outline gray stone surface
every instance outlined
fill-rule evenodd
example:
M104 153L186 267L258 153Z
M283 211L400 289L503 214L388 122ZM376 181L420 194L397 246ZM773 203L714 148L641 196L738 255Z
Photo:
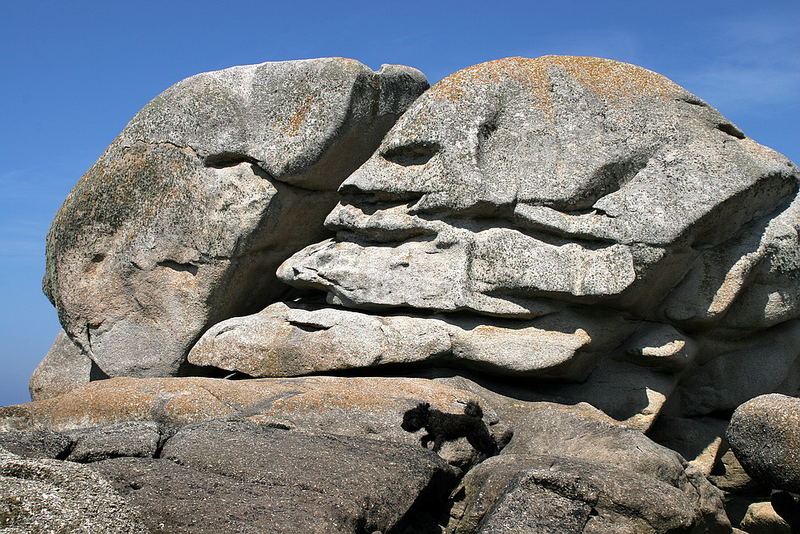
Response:
M344 198L326 220L328 228L341 232L335 244L312 245L281 266L280 277L294 286L324 288L331 302L366 308L402 306L451 311L465 309L491 315L536 316L548 311L555 301L606 302L681 324L720 319L744 289L744 275L771 261L782 271L769 273L788 292L766 310L762 322L777 322L796 315L795 286L789 274L796 271L794 225L797 168L784 157L750 140L711 107L672 82L646 69L602 59L549 56L535 59L512 58L480 64L447 77L423 95L395 125L371 158L340 187ZM737 244L729 270L702 274L706 291L681 302L693 311L657 306L676 284L682 295L696 277L678 283L705 257L728 253L732 243ZM748 257L742 258L746 245L729 238L741 235L761 237Z
M396 314L457 313L460 320L468 314L492 334L485 345L474 345L478 360L496 361L498 374L518 375L515 344L494 335L502 317L517 321L519 335L536 354L521 360L536 363L529 375L573 380L586 378L583 400L594 402L615 383L625 384L595 406L643 430L649 427L673 395L681 404L672 415L703 415L729 410L748 398L771 390L788 391L800 385L795 319L800 312L798 168L785 157L752 141L709 105L661 75L627 64L595 58L549 56L535 59L511 58L476 65L447 77L423 94L395 124L371 158L341 184L341 200L326 219L326 226L337 236L302 249L279 267L278 278L298 288L325 291L327 303L389 317ZM310 339L325 339L326 333L293 332L281 324L279 345L312 369L320 362L300 348ZM250 318L237 323L229 347L222 343L216 356L201 359L235 369L234 356L256 344L241 330ZM584 332L590 337L550 358L554 345L541 349L541 331L532 336L523 331L529 324L570 339ZM359 356L324 363L323 367L375 366L383 356L360 349ZM752 368L766 365L771 370L753 375ZM351 325L352 336L371 330ZM417 361L421 352L411 350L406 360ZM429 365L438 365L437 355L431 355ZM457 356L453 365L467 367ZM270 353L271 369L279 368Z
M0 531L12 534L34 533L127 534L145 534L149 531L142 521L138 510L123 499L107 481L90 468L69 462L47 459L28 459L10 453L0 448Z
M718 463L720 458L725 452L724 437L728 422L728 418L707 416L690 418L672 416L663 413L648 432L648 436L656 442L677 452L708 476Z
M343 377L317 376L279 379L227 380L194 377L134 379L122 377L91 383L55 398L7 407L0 407L0 429L11 431L0 435L0 443L7 436L7 443L27 443L30 450L42 449L36 435L59 431L69 436L70 460L93 461L116 456L152 456L158 445L178 427L210 419L241 420L268 427L290 429L308 433L325 433L419 446L420 434L407 433L399 426L404 412L424 401L443 412L462 413L467 402L476 400L482 408L485 421L499 443L509 428L508 422L500 417L492 403L470 390L423 378ZM482 459L464 438L445 444L439 455L452 465L465 469Z
M74 439L63 433L44 429L42 430L28 430L0 432L0 447L11 453L25 457L34 458L64 459L74 444Z
M90 381L93 368L91 359L67 335L62 328L57 335L49 351L33 372L29 382L29 389L32 400L40 400L57 396Z
M154 532L385 532L423 520L427 508L436 508L436 495L442 500L455 483L455 475L447 465L434 454L419 447L379 442L367 439L327 435L312 435L264 427L242 422L209 422L185 427L166 443L161 459L113 459L95 464L131 501L151 511L146 520ZM412 508L421 494L429 500L422 507Z
M589 404L568 405L545 402L529 402L516 406L488 397L514 428L514 436L498 458L492 458L469 471L456 491L450 532L540 532L565 533L728 532L729 525L726 519L720 492L710 484L699 470L689 464L677 453L652 441L640 432L619 423Z
M704 415L719 412L731 412L744 402L761 394L774 392L792 395L800 391L800 320L791 320L763 332L749 335L739 342L727 343L723 341L716 343L720 355L701 366L682 383L680 395L681 413L688 415Z
M550 403L537 403L530 406L528 416L514 420L515 436L502 453L523 456L544 455L561 456L605 463L623 469L647 475L676 487L685 487L688 483L686 472L687 463L679 454L652 441L641 432L619 424L599 410L587 405L567 406Z
M709 481L717 487L730 494L757 495L768 495L770 492L769 488L760 483L753 480L743 468L733 452L728 446L725 451L720 455L710 475L708 475Z
M503 454L487 460L469 472L454 492L458 500L451 511L452 519L447 531L454 534L532 532L559 534L574 534L729 533L731 528L722 511L721 501L701 476L693 479L701 488L690 484L683 488L678 488L650 476L605 463L564 456Z
M75 442L66 459L70 461L86 463L117 457L154 457L162 440L162 432L157 423L149 421L133 421L71 431L67 433Z
M778 394L770 394L756 397L737 408L732 417L726 436L732 450L747 473L754 479L772 488L800 493L800 399Z
M205 328L228 317L254 311L287 291L273 276L276 267L295 251L328 235L320 224L336 201L336 187L368 157L397 117L428 86L422 74L408 67L386 66L376 73L353 59L331 58L242 66L193 76L170 87L143 108L77 184L54 219L47 241L47 264L43 289L56 307L63 327L103 372L111 376L168 376L187 371L180 368L191 345Z
M631 326L620 320L577 316L566 311L529 321L496 321L490 324L476 318L410 315L377 316L353 311L330 308L319 309L298 303L275 303L257 314L229 319L210 328L190 351L188 361L195 365L215 367L259 377L295 376L330 371L422 362L432 365L444 364L517 376L535 376L579 381L585 379L594 363L594 355L603 345L612 346L622 340Z

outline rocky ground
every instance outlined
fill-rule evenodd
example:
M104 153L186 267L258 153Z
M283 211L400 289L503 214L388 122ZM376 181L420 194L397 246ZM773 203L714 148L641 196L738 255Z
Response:
M636 66L595 58L550 56L496 60L459 71L431 87L415 68L388 65L375 72L355 61L333 58L243 66L194 76L169 88L141 110L70 193L48 233L45 289L64 327L31 379L32 402L0 408L0 530L4 532L83 532L626 533L800 532L800 443L797 430L800 381L800 265L798 168L783 156L753 141L705 102L664 77ZM488 457L459 437L435 452L400 427L405 412L423 402L446 413L461 414L476 401L500 454Z

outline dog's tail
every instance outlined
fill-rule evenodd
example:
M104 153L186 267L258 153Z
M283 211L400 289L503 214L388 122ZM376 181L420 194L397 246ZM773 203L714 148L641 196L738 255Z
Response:
M474 417L481 418L483 417L483 412L479 405L476 401L470 400L472 401L468 401L464 409L464 414Z

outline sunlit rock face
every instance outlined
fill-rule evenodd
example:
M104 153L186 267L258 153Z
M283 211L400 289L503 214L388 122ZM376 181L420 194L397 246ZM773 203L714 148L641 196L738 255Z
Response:
M321 223L337 201L336 190L343 180L370 156L395 120L429 86L422 73L409 67L386 65L376 72L357 61L338 57L245 65L196 75L177 83L145 105L76 185L55 217L48 238L44 290L57 309L77 359L89 359L106 376L170 376L193 372L183 368L187 351L207 328L222 319L255 311L283 296L288 288L275 279L274 270L293 253L328 236ZM31 389L43 391L37 382Z
M753 300L743 281L768 262L787 274L797 269L790 251L796 250L792 201L797 189L797 170L788 160L748 139L714 109L664 77L638 67L596 58L545 57L536 59L511 58L474 66L448 77L424 94L390 131L375 155L340 186L343 199L326 220L327 227L340 232L336 241L307 248L283 265L279 276L290 283L325 288L331 302L361 308L410 307L447 311L468 310L487 315L537 317L562 307L561 302L602 305L631 312L641 317L683 324L742 321L747 310L729 311L737 297ZM775 323L797 314L796 287L788 294L775 295L759 311L761 326Z
M696 387L717 389L716 401L692 408L704 413L733 408L740 402L735 368L713 363L731 353L758 358L764 343L778 345L798 334L794 322L776 326L798 315L798 169L785 157L751 140L708 104L662 76L639 67L603 59L549 56L535 59L511 58L476 65L449 76L424 93L395 124L371 158L341 184L341 199L325 221L337 237L305 248L282 264L277 276L292 286L323 290L330 304L387 316L405 315L423 321L439 321L431 313L466 313L487 328L507 320L518 321L518 334L529 339L509 345L505 322L496 337L486 330L482 358L511 346L513 366L495 362L492 372L573 380L590 379L585 388L637 390L639 399L620 409L620 417L644 417L647 427L685 374L705 376ZM283 327L266 329L265 345L277 342L297 347L283 352L295 370L308 360L314 372L361 366L365 355L319 367L320 358L306 351L319 336L334 337L331 326L307 326L313 323L270 308L261 313ZM455 342L429 357L449 365L476 367L458 354ZM556 331L572 339L557 359L540 357ZM217 347L216 354L235 354L246 340L229 334L227 348ZM787 371L797 359L798 350L785 347L782 366ZM214 327L230 334L238 318ZM265 358L277 358L281 350L261 351ZM420 351L410 351L404 358L418 360ZM274 363L262 364L264 369L286 368ZM776 335L753 333L775 327ZM676 397L691 403L691 391ZM193 363L210 363L206 355Z

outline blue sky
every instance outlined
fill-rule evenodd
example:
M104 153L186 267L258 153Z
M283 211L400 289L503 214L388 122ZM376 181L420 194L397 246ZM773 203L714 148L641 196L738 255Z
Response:
M658 3L610 1L575 2L497 1L362 2L164 1L113 2L115 1L32 2L4 2L0 18L0 277L0 405L28 401L27 380L59 329L56 314L39 288L44 264L44 237L54 214L73 185L131 118L148 101L177 80L199 72L258 62L329 56L353 57L376 69L384 62L419 67L433 82L463 67L500 57L554 54L589 55L631 62L662 73L711 103L753 138L800 162L800 1L754 3L731 0Z

